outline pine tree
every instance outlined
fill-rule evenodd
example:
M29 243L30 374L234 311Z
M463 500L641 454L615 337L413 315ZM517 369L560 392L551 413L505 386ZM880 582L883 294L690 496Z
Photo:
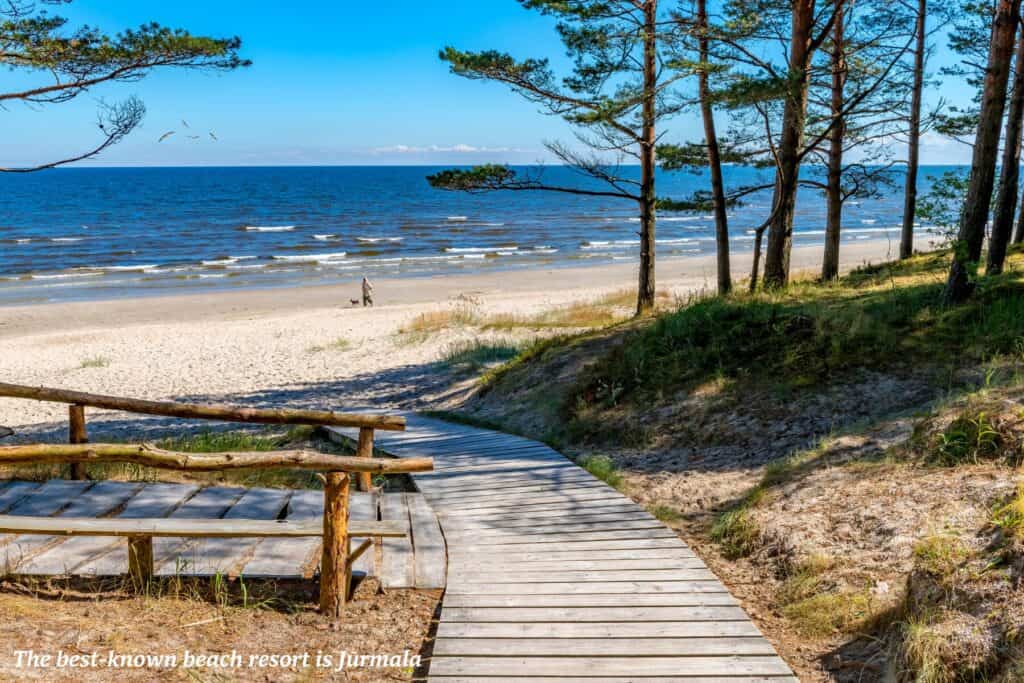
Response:
M607 186L599 191L586 186L561 186L547 183L540 172L522 174L504 165L490 165L441 171L428 177L430 184L439 189L478 192L503 190L518 191L548 191L623 199L637 204L640 218L639 280L636 310L639 315L653 308L655 297L655 234L657 199L655 188L656 133L659 123L680 111L682 105L672 97L672 88L680 76L666 72L667 50L677 26L668 14L659 11L658 0L518 0L525 7L559 18L557 30L573 62L572 74L558 80L546 58L517 59L499 51L465 52L448 46L439 54L455 74L471 79L501 82L528 100L536 103L548 114L559 116L579 129L578 137L590 151L577 151L557 142L546 146L562 162ZM640 164L640 180L619 169L627 158Z
M197 36L180 29L169 29L153 22L112 36L88 25L71 31L66 19L38 10L36 3L25 0L7 0L0 4L0 65L38 77L38 85L0 93L0 107L16 102L36 106L67 102L87 93L97 85L113 82L135 82L153 70L168 67L192 69L227 70L248 66L250 62L239 57L240 39ZM138 98L131 97L119 103L101 104L97 123L101 140L90 149L64 158L24 167L0 168L4 172L28 172L51 168L93 157L121 140L139 125L145 115L145 107Z

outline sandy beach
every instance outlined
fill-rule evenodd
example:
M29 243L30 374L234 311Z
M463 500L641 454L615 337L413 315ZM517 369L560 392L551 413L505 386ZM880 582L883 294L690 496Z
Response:
M635 286L635 265L539 269L470 275L374 281L376 308L353 307L349 300L358 296L358 284L271 289L0 308L0 376L6 382L57 387L154 399L167 398L230 402L312 405L335 410L372 406L416 406L432 400L445 391L449 377L434 364L452 343L492 335L470 326L454 326L411 341L399 331L421 313L467 306L482 314L529 315ZM658 289L677 297L714 286L714 256L700 256L658 262ZM60 406L0 399L0 424L16 427L62 423L67 418ZM894 246L884 240L843 246L844 269L892 258ZM793 249L793 271L815 270L820 262L820 246ZM732 256L736 277L744 277L749 268L749 252ZM525 340L536 333L516 332Z

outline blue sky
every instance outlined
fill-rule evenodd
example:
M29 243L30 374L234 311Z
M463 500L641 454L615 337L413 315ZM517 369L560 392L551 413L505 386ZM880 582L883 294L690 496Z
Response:
M125 1L78 0L57 10L75 24L88 23L112 32L151 20L209 35L239 35L253 67L234 73L218 74L177 71L156 72L140 82L103 87L70 103L35 110L16 104L0 115L5 118L2 164L30 164L82 150L96 139L95 120L96 99L139 95L149 110L144 125L125 141L104 153L93 165L219 165L527 163L550 160L541 143L545 140L572 140L570 128L497 85L468 81L451 75L436 54L445 43L468 49L500 48L519 56L552 56L559 64L562 51L550 19L523 9L515 0L391 0L375 3L314 0L293 5L262 0L139 0ZM923 149L923 163L961 163L969 160L969 151L961 145L929 137ZM684 114L669 125L673 140L699 136L701 128L693 115ZM194 142L181 135L183 118L201 138ZM946 96L963 96L963 89L954 83L943 88ZM170 129L180 132L161 144L156 140ZM8 75L8 84L24 77ZM204 133L214 131L217 143Z

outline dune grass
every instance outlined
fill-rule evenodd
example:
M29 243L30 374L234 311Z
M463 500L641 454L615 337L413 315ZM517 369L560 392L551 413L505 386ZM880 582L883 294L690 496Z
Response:
M84 359L80 362L79 369L99 368L105 368L109 366L111 362L110 358L100 355L95 356Z
M580 379L571 400L582 405L613 405L622 400L646 401L716 377L728 379L765 379L794 387L822 384L837 373L856 368L926 363L931 365L985 359L1001 353L1018 353L1024 346L1024 280L1019 269L1024 263L1021 248L1014 248L1007 273L983 281L971 301L952 308L942 302L944 275L950 257L948 252L918 256L906 261L861 269L831 284L802 280L783 291L698 298L628 334L623 344L597 361Z
M448 367L464 371L470 371L474 372L489 366L508 361L518 355L524 344L509 338L500 338L489 340L473 339L454 342L446 346L442 352L441 363Z
M352 348L351 342L344 338L340 337L323 344L315 344L308 347L307 352L311 354L321 353L327 351L345 351Z

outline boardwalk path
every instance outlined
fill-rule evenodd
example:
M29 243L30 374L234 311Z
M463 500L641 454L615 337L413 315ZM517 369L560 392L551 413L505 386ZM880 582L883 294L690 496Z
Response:
M441 520L449 555L447 587L429 671L434 683L510 680L623 682L650 679L698 681L796 681L795 677L721 583L673 532L636 504L543 444L524 438L410 415L407 432L379 434L378 447L397 456L426 455L435 459L435 472L415 475L416 483Z

